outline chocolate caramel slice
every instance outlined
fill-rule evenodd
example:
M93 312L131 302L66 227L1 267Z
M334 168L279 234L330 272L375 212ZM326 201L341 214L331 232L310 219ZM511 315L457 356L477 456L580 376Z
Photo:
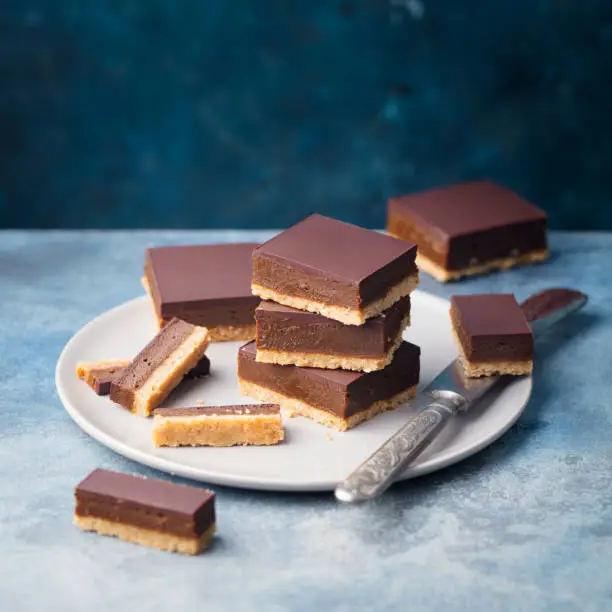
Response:
M209 343L207 328L195 326L178 319L172 319L157 335L124 369L119 377L111 382L110 398L117 403L140 416L149 416L154 408L176 387L186 374L192 370L201 359Z
M154 411L153 438L155 446L211 446L222 447L240 445L275 445L285 438L279 404L250 404L242 405L179 408L159 408Z
M258 245L253 243L233 244L174 246L151 248L146 250L144 285L152 300L160 326L165 325L171 318L176 317L195 325L207 327L212 341L250 340L255 337L254 311L260 300L251 294L251 263L252 251Z
M238 359L239 388L242 394L266 402L278 403L289 416L298 415L305 416L315 421L342 431L356 426L382 412L393 409L415 395L420 373L420 348L407 342L402 342L390 364L383 369L367 373L272 364L256 361L255 341L240 347Z
M533 353L534 349L532 332L522 310L512 294L484 294L476 295L452 296L450 311L454 335L460 351L461 360L467 375L473 377L496 375L519 375L531 373L533 366Z
M104 396L110 394L111 383L115 380L120 377L124 369L130 362L129 360L106 360L108 361L90 362L82 362L77 365L76 374L94 390L97 395ZM185 375L184 379L196 379L210 374L210 361L205 354L195 367Z
M96 468L75 489L76 504L74 522L81 529L164 550L192 555L199 554L208 544L215 531L215 497L213 492L203 489Z
M403 241L330 218L315 214L281 233L253 251L253 267L252 290L255 295L291 307L319 314L348 325L361 325L368 319L378 315L415 289L418 283L418 271L415 263L416 247Z
M293 365L319 368L351 370L369 372L381 369L390 363L401 342L404 329L410 324L410 296L405 296L388 309L376 317L369 319L361 326L349 326L321 315L299 310L268 301L262 301L255 312L257 361L282 365Z
M388 203L388 220L387 227L389 234L418 245L417 263L420 269L430 274L442 282L544 260L548 255L546 231L547 218L544 212L511 191L490 181L476 181L436 189L392 199Z
M94 362L82 362L77 364L76 375L92 388L97 395L105 396L109 394L112 381L116 379L121 373L125 367L129 364L129 360L109 360Z

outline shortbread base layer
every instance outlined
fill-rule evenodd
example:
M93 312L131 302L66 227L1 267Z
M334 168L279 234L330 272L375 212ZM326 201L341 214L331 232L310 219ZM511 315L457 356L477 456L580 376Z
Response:
M256 324L254 322L242 325L223 325L213 326L205 325L209 332L209 338L211 342L245 341L249 341L254 339L256 335ZM147 277L142 275L141 283L151 301L151 305L155 313L158 326L160 330L169 322L158 316L155 307Z
M253 294L264 299L274 301L280 304L306 311L316 313L348 325L361 325L368 319L379 315L400 299L410 294L417 288L419 281L418 272L405 278L389 290L385 296L368 304L361 309L353 309L281 293L253 282L251 286Z
M209 344L208 330L203 327L196 327L192 333L166 358L162 364L153 371L143 384L134 394L132 406L125 406L139 416L147 417L151 415L152 410L159 405L180 382L187 373L194 368L203 356Z
M255 322L244 325L208 327L210 338L212 342L241 341L248 341L253 340L256 336L256 327Z
M122 540L170 552L176 552L189 555L196 555L209 546L210 541L217 528L214 524L199 537L185 538L170 534L91 516L82 516L75 514L73 523L82 530L95 532L102 535L116 537Z
M455 329L453 329L453 334L455 342L459 350L461 363L467 377L472 378L477 378L489 376L506 375L512 375L517 376L531 374L533 370L533 360L527 360L490 362L480 362L470 361L466 355L463 346Z
M381 413L394 409L402 403L414 397L416 393L417 385L413 386L388 399L376 401L366 409L345 419L334 414L294 398L290 398L270 389L239 378L239 391L243 395L266 402L278 403L288 417L303 416L328 427L343 431L353 428L365 421L369 420Z
M276 350L272 349L257 349L256 358L257 362L285 365L295 365L301 367L310 367L326 369L339 369L366 372L370 372L382 369L391 363L395 353L402 341L403 332L410 324L410 314L407 314L402 321L397 338L386 354L380 357L361 357L345 355Z
M494 271L501 270L506 270L517 266L533 264L541 262L547 259L549 255L549 251L545 248L544 250L534 251L513 257L499 258L457 270L449 270L443 267L421 254L417 253L416 263L419 269L431 275L437 280L441 282L446 282L458 280L462 278L484 274Z
M515 376L531 374L533 370L533 361L520 361L516 362L512 361L498 362L470 362L461 355L461 361L466 374L469 378L475 378L500 375L511 375Z
M240 445L275 445L284 439L284 432L280 414L274 415L213 415L209 416L169 417L155 416L153 426L153 439L155 446L167 446L171 447L188 446L205 446L224 447Z
M309 367L327 369L339 369L366 372L370 372L382 369L389 364L392 359L393 354L380 358L366 358L347 356L333 355L318 353L306 353L278 351L267 349L257 349L256 361L264 363L283 365L295 365L301 367Z

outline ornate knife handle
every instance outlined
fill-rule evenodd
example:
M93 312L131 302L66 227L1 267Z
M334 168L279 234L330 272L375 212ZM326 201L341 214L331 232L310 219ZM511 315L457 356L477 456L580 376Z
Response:
M435 398L425 409L413 417L393 436L367 459L344 481L335 488L335 496L340 501L353 503L374 498L387 489L393 482L396 476L429 445L459 408L461 399L451 392Z

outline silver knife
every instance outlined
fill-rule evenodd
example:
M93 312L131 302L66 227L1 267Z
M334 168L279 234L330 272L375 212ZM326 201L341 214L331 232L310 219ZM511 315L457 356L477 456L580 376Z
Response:
M345 480L336 487L335 496L339 501L352 503L369 500L383 493L408 466L440 433L451 419L460 412L470 408L488 391L506 377L467 378L463 373L462 365L457 359L438 376L411 403L416 414L398 431L367 459ZM567 289L549 289L531 296L521 306L536 338L556 323L581 307L587 302L587 296L580 292Z

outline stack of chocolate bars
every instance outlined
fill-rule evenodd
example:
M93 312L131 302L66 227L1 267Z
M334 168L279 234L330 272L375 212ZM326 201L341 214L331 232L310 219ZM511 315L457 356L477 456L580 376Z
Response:
M253 250L252 293L264 299L255 311L256 339L241 347L238 358L238 374L241 393L256 399L279 404L288 416L301 415L342 431L354 427L384 411L392 409L415 394L420 372L420 348L402 340L403 331L410 323L410 294L418 284L415 245L375 232L319 215L313 215Z

